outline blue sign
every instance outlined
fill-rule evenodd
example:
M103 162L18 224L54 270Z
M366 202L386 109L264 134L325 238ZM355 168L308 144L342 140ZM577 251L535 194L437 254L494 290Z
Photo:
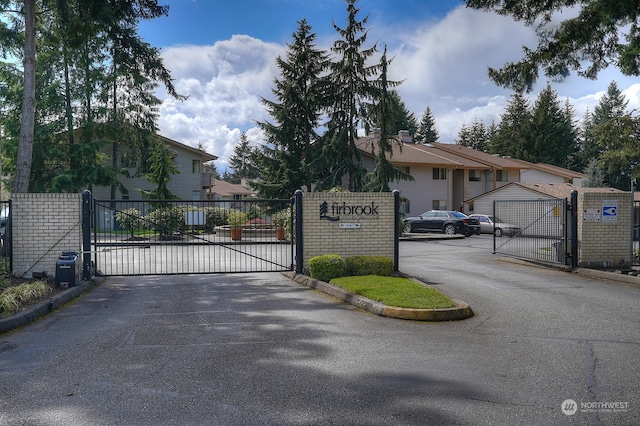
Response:
M602 217L602 222L617 222L617 210L618 212L617 200L603 200Z

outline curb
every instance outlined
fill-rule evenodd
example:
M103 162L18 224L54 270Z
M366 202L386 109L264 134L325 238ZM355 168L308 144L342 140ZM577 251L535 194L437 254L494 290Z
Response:
M100 284L105 280L103 279L94 277L89 281L82 281L80 285L68 289L54 296L48 301L32 307L5 319L0 320L0 334L2 334L28 324L53 311Z
M582 268L576 268L573 272L584 276L597 279L621 282L629 284L640 287L640 276L632 276L614 272L601 270Z
M382 316L399 319L421 321L450 321L467 319L473 316L473 312L468 304L456 299L452 299L456 305L452 308L434 309L421 309L403 308L388 306L348 291L340 287L293 272L284 272L281 274L298 283L317 290L342 301L349 303L361 309L377 315Z

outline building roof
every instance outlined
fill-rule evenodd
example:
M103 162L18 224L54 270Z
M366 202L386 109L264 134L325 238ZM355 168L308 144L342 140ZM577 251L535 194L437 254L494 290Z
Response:
M528 169L528 167L521 162L508 157L502 157L498 155L494 155L490 154L457 144L437 143L432 143L431 146L440 150L457 155L461 157L471 159L484 165L498 170L505 169Z
M204 162L212 161L218 159L218 157L205 151L201 149L192 147L179 142L161 135L157 135L162 141L169 144L182 149L189 151L193 153L201 156Z
M523 164L528 168L545 172L569 179L576 178L586 178L587 176L583 173L578 172L560 167L544 163L536 163L536 164L521 160L514 159L513 161L519 162Z
M568 183L534 183L512 182L505 185L465 201L465 203L472 202L477 199L502 190L506 188L516 186L535 192L548 197L557 198L570 198L571 191L575 190L579 192L612 193L618 193L625 192L618 189L612 188L595 188L581 187Z
M486 165L471 158L464 157L438 149L433 146L421 144L408 143L404 143L400 146L397 144L393 144L392 153L390 160L396 165L407 165L424 164L434 166L440 166L467 169L490 169ZM374 134L356 139L356 146L364 155L374 156L376 155L378 135Z
M234 184L224 181L216 179L212 179L212 184L206 191L207 193L214 194L218 195L222 197L233 197L234 195L249 196L253 196L255 192L239 184Z

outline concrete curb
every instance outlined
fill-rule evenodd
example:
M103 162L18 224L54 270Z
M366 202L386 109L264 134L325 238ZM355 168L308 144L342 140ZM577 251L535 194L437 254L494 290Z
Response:
M625 275L621 273L612 272L608 271L591 269L583 268L577 268L572 272L579 274L583 276L594 278L602 280L607 280L625 283L640 287L640 275L636 276Z
M298 283L315 289L331 296L337 299L351 304L361 309L377 315L400 319L420 321L450 321L467 319L473 316L473 312L468 304L456 299L451 299L457 304L454 307L441 309L417 309L393 307L382 304L348 291L340 287L293 272L283 272L283 275Z
M5 319L0 320L0 334L2 334L28 324L71 301L82 294L90 290L103 282L104 278L95 277L88 281L82 281L79 286L72 287L54 296L49 300Z

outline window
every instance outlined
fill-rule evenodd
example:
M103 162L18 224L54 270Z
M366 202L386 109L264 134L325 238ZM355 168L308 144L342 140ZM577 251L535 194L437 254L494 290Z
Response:
M499 182L508 182L508 171L506 170L497 170L496 173L496 181Z
M447 169L443 168L433 168L433 180L446 180L447 178Z
M192 160L192 173L200 173L201 171L201 162L198 160Z
M410 200L406 199L400 201L400 213L406 214L410 213Z
M192 200L200 200L200 197L201 195L199 190L192 190Z
M408 166L404 166L400 167L400 170L405 173L409 175L410 175L410 167Z
M469 181L472 182L480 182L481 180L481 171L479 170L478 170L473 169L469 170Z
M446 208L446 200L432 200L432 209L435 210L445 210Z

